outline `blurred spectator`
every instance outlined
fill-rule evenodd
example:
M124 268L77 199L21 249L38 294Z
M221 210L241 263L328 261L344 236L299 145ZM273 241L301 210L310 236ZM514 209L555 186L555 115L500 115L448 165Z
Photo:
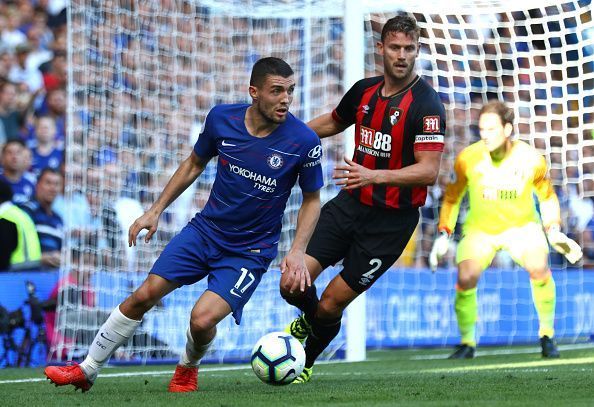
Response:
M12 196L12 191L10 185L0 179L0 242L0 271L9 269L13 270L30 269L38 267L41 259L41 252L39 240L35 225L27 213L11 202Z
M13 202L19 204L30 200L34 193L36 180L34 175L25 170L30 166L30 151L21 140L11 140L6 143L2 149L2 153L0 157L0 179L6 182L11 186L13 194Z
M32 162L31 171L37 175L45 168L50 168L55 170L59 170L64 160L64 151L63 142L57 141L57 134L54 119L48 116L37 117L34 134L35 139L30 142L29 146L32 152Z
M11 140L20 139L21 128L25 120L27 114L32 105L34 97L26 93L22 94L17 94L17 88L15 84L10 82L0 83L0 120L2 125L2 129L5 135L5 140ZM23 94L28 100L21 106L17 103L23 99Z
M43 105L36 112L36 116L49 116L53 118L55 122L57 134L57 139L63 141L65 137L66 100L67 100L65 88L57 88L47 92Z
M15 49L16 63L12 65L8 79L14 83L23 85L24 89L29 93L34 93L40 90L44 85L43 76L37 67L27 63L28 62L28 58L32 50L30 43L24 43L19 45Z
M54 29L65 26L66 22L67 22L66 9L68 2L67 0L39 0L38 3L40 6L44 8L47 13L48 17L47 23L49 27Z
M10 52L6 51L1 51L0 54L0 78L7 78L11 68L13 64L13 56Z
M63 223L62 218L53 211L51 207L62 187L62 176L58 171L48 168L44 168L40 173L36 188L35 198L23 204L22 208L30 215L34 222L38 233L41 246L42 256L41 260L43 265L49 267L59 267L60 263L60 251L62 247L63 235Z
M50 91L59 88L63 88L66 86L67 78L67 54L63 51L57 51L49 63L42 66L44 84L47 91Z
M44 34L44 31L42 27L32 24L27 31L28 44L31 48L26 62L27 66L32 68L39 69L42 65L51 61L53 55L52 51L42 44L42 38Z
M26 42L27 38L26 36L19 28L21 24L21 18L20 14L16 8L10 7L7 11L6 20L6 24L0 36L0 39L4 45L6 47L11 50L14 50L17 46Z

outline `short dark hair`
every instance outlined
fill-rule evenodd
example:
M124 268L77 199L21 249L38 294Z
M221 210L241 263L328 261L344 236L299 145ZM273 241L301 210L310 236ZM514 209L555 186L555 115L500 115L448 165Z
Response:
M46 167L42 169L37 178L38 181L42 179L45 175L49 173L57 175L61 177L62 177L62 174L57 170L53 168L49 167Z
M6 142L2 148L2 153L3 155L6 151L6 150L10 144L17 144L24 148L27 148L27 146L23 140L19 139L13 139L6 141Z
M3 180L0 180L0 203L11 201L13 197L13 191L11 185L7 182Z
M485 113L493 113L498 115L501 121L502 125L513 124L514 120L514 113L512 109L506 106L506 104L498 100L492 100L485 104L484 104L479 113L479 117Z
M393 33L400 32L410 36L418 40L420 36L420 29L415 18L409 15L405 14L400 14L392 18L391 18L384 24L381 35L381 42L383 43L388 34L389 33Z
M294 74L294 72L288 63L279 58L273 57L266 57L258 60L253 66L250 81L250 86L261 86L264 82L267 75L275 75L287 78Z

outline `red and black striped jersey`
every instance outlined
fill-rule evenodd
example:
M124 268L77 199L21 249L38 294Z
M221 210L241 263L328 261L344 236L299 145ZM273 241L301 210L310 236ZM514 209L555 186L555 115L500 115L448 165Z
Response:
M370 169L400 169L415 163L414 151L443 151L446 120L444 107L436 91L418 76L408 86L398 93L389 97L382 96L381 91L384 83L383 76L361 79L346 93L332 114L335 121L348 125L355 124L355 149L353 161ZM404 187L380 185L369 185L362 188L348 191L363 204L381 208L397 208L402 209L419 207L424 205L427 193L426 186Z

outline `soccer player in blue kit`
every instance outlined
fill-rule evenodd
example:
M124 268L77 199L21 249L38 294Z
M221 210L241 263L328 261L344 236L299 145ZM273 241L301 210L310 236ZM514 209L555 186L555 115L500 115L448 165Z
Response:
M272 261L276 257L283 213L292 188L298 179L303 198L298 217L295 237L289 252L281 264L281 272L292 274L303 292L310 283L305 263L305 250L320 213L319 190L323 184L320 141L315 133L289 112L295 86L292 68L280 58L267 57L256 62L252 71L249 88L252 104L216 105L208 114L202 132L189 157L183 161L151 208L133 223L129 231L129 244L134 246L140 230L148 229L145 241L149 241L157 229L160 215L202 172L211 158L218 155L217 173L207 204L166 247L141 286L114 309L93 340L86 358L81 364L63 367L47 366L44 374L56 385L72 385L85 391L91 388L99 371L119 346L127 342L141 322L142 318L161 298L182 285L192 284L208 276L208 287L195 304L191 312L186 345L169 386L169 392L187 392L197 390L198 364L215 338L217 323L230 314L240 323L242 311Z

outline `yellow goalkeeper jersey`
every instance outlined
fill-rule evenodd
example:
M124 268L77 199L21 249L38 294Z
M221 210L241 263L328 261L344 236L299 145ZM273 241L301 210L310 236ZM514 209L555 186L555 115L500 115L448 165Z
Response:
M541 214L545 226L560 222L559 202L547 174L547 167L544 157L528 144L521 141L514 140L511 149L503 160L496 162L491 159L489 152L482 141L477 142L464 149L457 157L454 165L455 181L447 185L441 210L438 228L451 233L455 227L461 200L467 191L469 196L469 208L462 231L477 230L492 234L498 234L510 228L524 225L530 222L539 222L533 195L535 193L540 202Z

